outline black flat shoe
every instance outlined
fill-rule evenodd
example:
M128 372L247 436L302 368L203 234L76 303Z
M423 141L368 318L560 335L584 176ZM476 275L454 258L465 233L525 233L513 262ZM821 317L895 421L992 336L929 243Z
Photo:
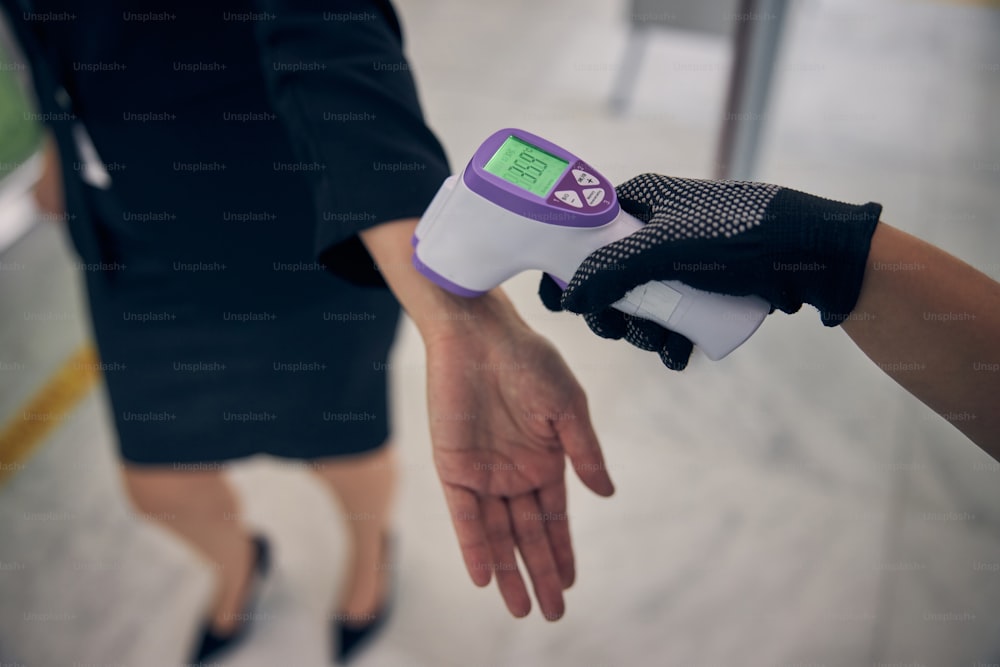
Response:
M395 596L396 578L391 570L388 575L389 579L382 606L376 613L355 618L349 617L345 614L337 614L334 618L332 632L335 641L334 652L337 664L347 664L356 657L359 650L373 639L384 627L391 613ZM392 568L391 559L393 548L393 540L387 536L383 538L383 558L380 565L386 565L388 570Z
M245 620L229 633L223 634L216 633L212 628L211 623L205 623L202 627L202 632L197 649L191 662L199 664L236 645L246 636L250 622ZM270 569L270 547L267 539L258 535L251 538L254 549L254 558L251 568L246 599L243 609L243 617L252 619L252 611L256 605L262 581Z

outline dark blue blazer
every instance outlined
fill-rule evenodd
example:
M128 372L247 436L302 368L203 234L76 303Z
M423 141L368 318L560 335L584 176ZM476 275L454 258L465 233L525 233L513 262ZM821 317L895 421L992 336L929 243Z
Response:
M215 225L221 220L257 215L311 217L307 228L315 257L334 272L360 282L381 282L356 236L357 231L381 222L420 215L449 171L442 148L424 122L395 14L387 1L232 0L174 4L131 0L0 0L30 62L42 117L54 132L62 160L71 233L84 260L113 260L130 249L153 245L177 257L193 258L190 237L201 238L218 253L241 240L233 225ZM95 228L91 189L81 183L81 160L72 136L75 124L84 125L113 181L112 194L127 220L106 220ZM306 201L304 208L275 209L275 189ZM255 241L279 244L304 230L298 228Z

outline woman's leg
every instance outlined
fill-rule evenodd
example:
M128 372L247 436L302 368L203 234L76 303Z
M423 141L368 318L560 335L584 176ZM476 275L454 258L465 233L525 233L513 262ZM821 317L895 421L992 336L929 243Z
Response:
M380 607L384 600L387 578L383 541L389 530L391 505L394 498L398 472L392 448L387 443L378 449L356 455L315 460L313 469L337 499L344 512L351 540L346 586L336 612L350 619L360 619L358 625L363 625Z
M239 517L236 498L220 471L196 472L178 472L163 468L126 465L124 476L126 488L137 511L144 516L161 524L186 541L210 561L218 575L218 584L211 616L212 629L219 634L227 634L239 625L251 567L253 547Z

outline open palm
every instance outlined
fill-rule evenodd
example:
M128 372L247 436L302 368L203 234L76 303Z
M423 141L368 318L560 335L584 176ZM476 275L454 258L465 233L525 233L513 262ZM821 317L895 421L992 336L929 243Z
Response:
M605 497L614 492L590 421L585 395L558 353L546 340L526 328L513 330L503 337L460 336L428 346L428 401L434 457L468 572L476 585L487 586L495 572L499 588L510 612L519 617L530 613L531 603L514 554L519 550L545 618L555 620L564 614L563 590L574 582L575 566L567 515L565 460L567 455L581 480L593 491Z

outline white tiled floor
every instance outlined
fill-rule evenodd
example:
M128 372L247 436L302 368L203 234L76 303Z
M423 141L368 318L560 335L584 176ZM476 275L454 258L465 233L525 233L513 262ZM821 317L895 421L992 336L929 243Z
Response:
M534 296L536 276L521 276L508 289L529 321L556 342L586 388L619 493L611 500L594 499L574 483L571 496L580 574L560 623L507 618L496 590L475 590L464 574L429 460L420 343L406 324L394 355L393 402L404 475L399 508L399 603L387 634L365 657L364 665L408 666L834 665L951 665L1000 663L1000 467L873 367L840 331L822 328L815 313L772 316L746 346L718 364L697 357L683 374L667 373L641 352L591 336L580 321L546 312ZM883 202L885 220L937 243L1000 279L999 13L979 8L881 0L814 0L797 4L781 66L760 178L847 200ZM630 112L611 118L604 104L626 35L619 3L577 1L470 3L459 0L404 0L399 3L428 117L459 167L487 133L506 125L523 126L579 150L616 182L647 170L698 177L709 176L727 59L726 46L714 39L664 31L650 47ZM0 656L29 665L97 664L166 665L178 663L182 650L166 648L193 630L193 613L209 594L209 575L193 555L130 517L111 473L110 439L99 398L95 396L0 493L0 535L0 562L32 564L29 569L0 571ZM275 536L278 568L259 611L258 632L227 665L323 665L321 609L333 594L342 557L339 518L305 471L260 460L233 471L249 519ZM58 627L26 619L23 610L76 614ZM54 238L34 238L57 257ZM25 513L55 511L50 521Z

